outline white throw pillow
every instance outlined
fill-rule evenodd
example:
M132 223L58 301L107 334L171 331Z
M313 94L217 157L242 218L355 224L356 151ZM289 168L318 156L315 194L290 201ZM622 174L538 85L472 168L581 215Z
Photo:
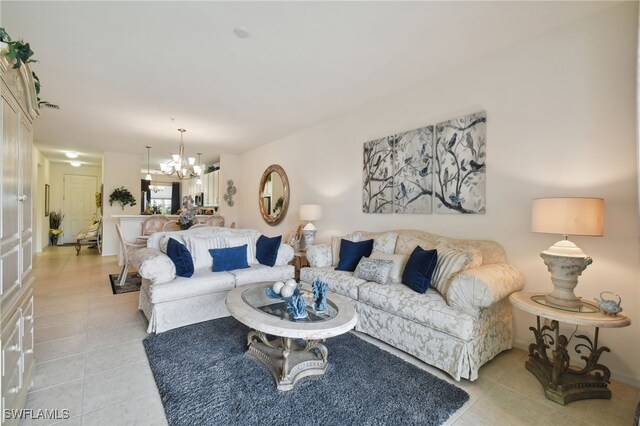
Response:
M225 238L221 236L208 236L191 235L183 237L186 247L190 252L193 259L194 267L195 270L204 269L212 270L213 266L213 259L209 252L209 249L218 249L227 247L227 243Z
M473 259L473 254L468 251L439 242L436 246L437 254L437 262L432 281L432 286L442 295L446 297L447 292L453 277L467 266Z
M256 256L256 247L257 241L253 235L245 234L247 235L229 236L226 239L227 243L227 247L238 247L247 244L247 261L249 265L258 263Z
M408 256L403 254L389 254L373 251L369 259L389 260L393 261L393 266L389 274L390 282L397 284L401 283L403 270L406 263L408 259Z

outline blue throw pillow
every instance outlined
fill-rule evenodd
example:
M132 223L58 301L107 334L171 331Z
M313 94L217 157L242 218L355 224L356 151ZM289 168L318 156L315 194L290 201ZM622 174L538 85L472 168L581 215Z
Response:
M341 271L354 271L362 257L370 257L373 247L373 239L360 242L354 242L342 239L341 242L338 266L334 269Z
M248 245L246 244L241 246L216 249L210 249L209 252L213 258L213 272L217 272L248 268L249 266L247 260L247 253Z
M175 265L176 271L176 275L180 277L191 277L194 272L194 267L193 260L189 251L185 245L172 238L170 238L168 242L166 253Z
M402 282L418 293L425 293L428 289L431 283L432 277L436 267L437 261L437 250L425 250L418 246L417 246L410 256L405 266L402 277Z
M271 238L262 235L257 239L256 250L256 257L259 263L270 267L274 266L276 261L278 250L281 244L282 236L273 237Z

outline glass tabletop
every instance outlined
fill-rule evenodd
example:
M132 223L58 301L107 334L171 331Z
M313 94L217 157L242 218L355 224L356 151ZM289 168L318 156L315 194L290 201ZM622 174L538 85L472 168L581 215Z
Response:
M562 307L551 303L546 300L545 295L535 295L530 298L538 304L554 308L555 309L563 310L572 312L585 313L597 313L602 312L600 308L592 303L587 302L582 299L582 306L575 308Z
M271 284L264 284L247 288L242 294L243 301L253 308L264 313L286 321L308 323L313 323L325 321L335 318L338 313L338 308L334 303L327 299L325 310L320 312L315 310L313 306L313 295L310 290L302 288L301 295L306 303L305 309L308 314L307 318L299 319L294 319L287 309L287 302L281 299L274 299L266 295L266 290L271 288Z

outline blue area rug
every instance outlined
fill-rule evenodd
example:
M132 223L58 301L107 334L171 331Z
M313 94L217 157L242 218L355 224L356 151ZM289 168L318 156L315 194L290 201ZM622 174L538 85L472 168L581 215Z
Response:
M435 425L442 424L470 398L466 392L349 333L325 341L329 351L329 364L325 375L302 378L291 391L277 391L270 372L244 355L248 328L231 317L227 317L151 335L144 340L144 345L170 425Z

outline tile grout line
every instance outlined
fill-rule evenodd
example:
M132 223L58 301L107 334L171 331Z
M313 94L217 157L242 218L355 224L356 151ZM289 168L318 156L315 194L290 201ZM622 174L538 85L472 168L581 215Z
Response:
M104 406L88 411L85 414L84 410L82 414L83 418L86 414L96 413L95 412L115 405L120 404L127 401L145 396L154 394L154 390L149 390L151 391L144 392L130 397L119 401L113 402Z

